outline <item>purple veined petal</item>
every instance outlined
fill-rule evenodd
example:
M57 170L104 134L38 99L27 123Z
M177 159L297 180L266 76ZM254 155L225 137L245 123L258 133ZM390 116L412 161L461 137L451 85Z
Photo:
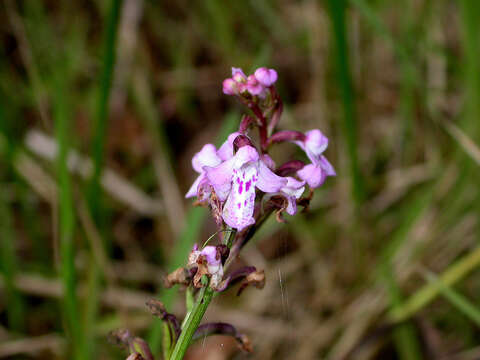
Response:
M336 172L331 164L327 159L325 156L321 155L319 159L319 164L320 166L326 174L326 176L335 176L337 175Z
M201 250L201 255L205 256L206 260L209 265L215 265L213 266L219 265L221 261L220 256L217 256L217 250L216 246L207 246Z
M248 163L234 173L232 189L224 206L222 216L226 224L240 231L256 222L253 217L255 201L255 185L258 178L258 172L256 164Z
M325 172L324 172L319 165L313 164L308 164L302 169L297 172L299 178L306 181L308 185L312 188L316 188L322 185L325 180L326 176Z
M205 177L205 176L206 175L202 174L200 175L199 175L192 185L188 191L185 196L185 198L190 198L196 196L197 196L198 191L198 187L200 183Z
M220 164L222 160L217 154L217 150L213 144L207 144L197 153L196 153L192 159L192 165L195 171L199 173L203 173L203 167L206 166L212 167L216 166Z
M260 190L266 193L274 193L279 191L282 187L286 186L288 180L285 178L279 176L272 172L264 162L260 160L258 163L258 181L256 185Z
M237 132L233 132L235 133L230 134L227 139L221 146L217 152L217 156L222 160L224 161L229 159L233 157L234 153L233 143L235 139L241 133Z
M208 181L213 187L220 201L226 201L232 185L232 178L239 170L243 165L249 162L256 162L259 156L256 149L248 145L240 148L234 156L228 160L215 167L204 167Z
M292 196L296 199L300 198L303 193L305 189L305 184L306 182L304 180L300 181L292 177L287 177L287 185L281 188L281 192L287 195Z
M264 86L256 79L254 75L250 75L249 77L248 75L246 87L248 91L251 95L258 95L262 93L264 89Z
M255 71L254 75L262 85L268 87L272 85L276 82L278 77L277 72L273 69L268 69L265 67L261 67Z

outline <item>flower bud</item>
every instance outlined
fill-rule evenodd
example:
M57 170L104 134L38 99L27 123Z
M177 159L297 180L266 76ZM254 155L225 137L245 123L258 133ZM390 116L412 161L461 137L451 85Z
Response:
M251 95L259 95L264 91L264 87L258 80L254 75L250 75L249 77L248 75L247 83L246 87L248 91Z
M266 67L262 67L258 69L254 73L256 80L257 78L258 82L264 86L268 87L272 85L276 82L278 75L277 77L277 72L273 69L267 69Z
M237 95L239 92L236 81L230 78L228 78L223 81L223 93L227 95Z

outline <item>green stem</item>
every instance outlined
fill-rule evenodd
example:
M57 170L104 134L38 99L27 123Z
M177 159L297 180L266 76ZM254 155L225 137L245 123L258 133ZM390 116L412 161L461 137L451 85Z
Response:
M188 347L192 340L192 338L202 319L211 301L215 295L215 291L209 287L202 288L192 309L187 314L182 326L182 331L180 336L171 355L170 360L181 360L183 357ZM229 248L231 247L235 238L237 231L227 226L224 242Z
M214 290L208 287L201 289L197 299L191 312L187 316L185 323L180 336L176 344L172 354L169 360L182 360L191 341L193 336L201 321L210 303L214 296Z

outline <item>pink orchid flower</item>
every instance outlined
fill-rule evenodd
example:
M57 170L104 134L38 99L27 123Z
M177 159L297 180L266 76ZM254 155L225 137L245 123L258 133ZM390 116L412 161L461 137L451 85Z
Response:
M305 166L297 172L299 178L306 181L311 188L317 188L323 184L327 176L336 176L336 173L333 167L322 153L325 151L328 146L328 138L317 129L306 131L304 141L293 141L304 150L312 163Z

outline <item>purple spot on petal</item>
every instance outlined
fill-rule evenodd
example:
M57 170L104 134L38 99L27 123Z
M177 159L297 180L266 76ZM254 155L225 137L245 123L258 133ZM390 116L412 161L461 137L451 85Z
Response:
M243 185L242 181L239 186L239 188L238 193L241 194L242 194L243 189L242 185Z
M247 206L247 200L245 198L244 205L245 206Z
M246 186L245 191L249 191L249 189L251 185L251 181L250 180L246 182Z
M237 203L238 209L242 208L241 207L241 203Z

